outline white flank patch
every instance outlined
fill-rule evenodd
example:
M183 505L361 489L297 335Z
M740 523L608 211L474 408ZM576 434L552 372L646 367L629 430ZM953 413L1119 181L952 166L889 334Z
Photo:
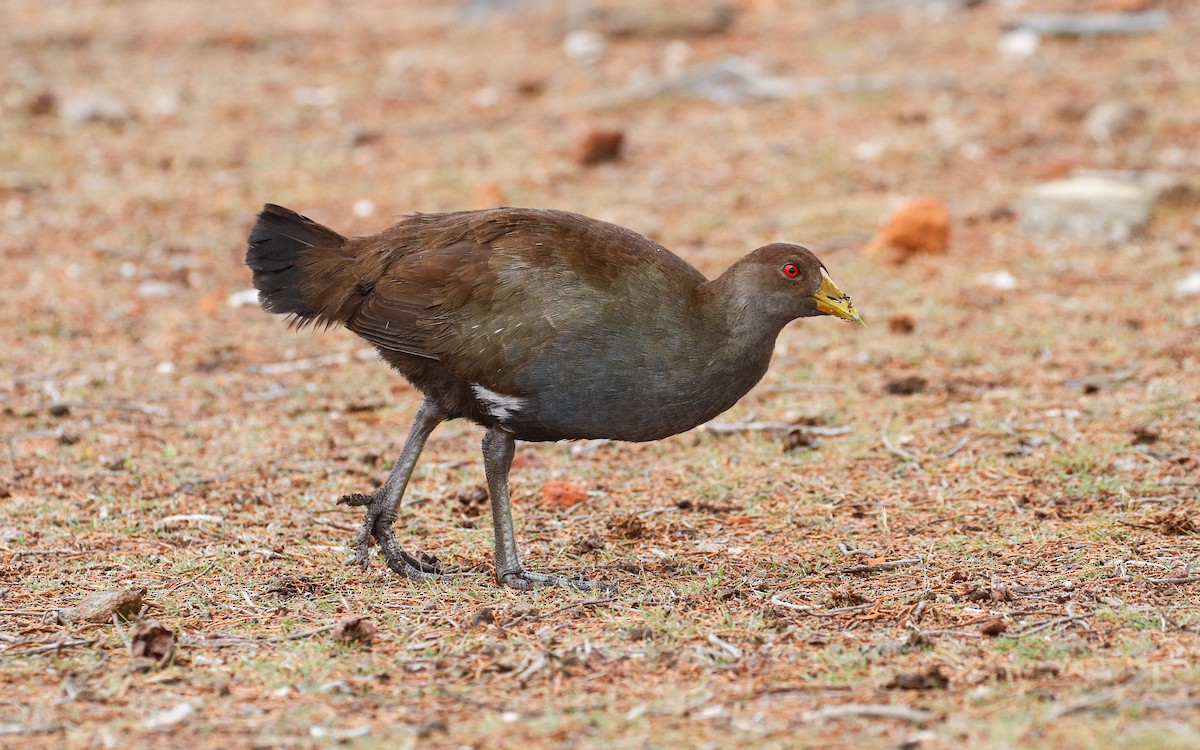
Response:
M494 418L502 422L519 412L525 406L525 399L520 397L503 395L490 390L480 385L475 384L471 387L477 399L484 404L489 414Z

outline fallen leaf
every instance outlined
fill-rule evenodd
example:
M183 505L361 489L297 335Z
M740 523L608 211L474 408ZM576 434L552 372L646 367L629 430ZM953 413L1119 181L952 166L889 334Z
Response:
M306 594L316 594L322 589L321 584L309 576L301 574L296 575L290 574L284 574L272 578L267 586L267 591L286 598Z
M943 674L939 665L935 665L922 672L903 672L898 674L884 687L889 689L922 690L945 689L949 684L949 678Z
M175 653L175 633L155 620L143 620L137 624L131 635L130 648L131 655L136 658L148 658L160 663L168 662Z
M335 640L346 643L357 643L364 646L370 646L378 632L377 626L370 620L364 617L358 616L344 619L337 623L332 632Z
M885 385L885 389L889 394L898 395L910 395L921 393L926 387L927 383L926 379L920 376L913 375L892 380Z
M492 624L496 621L495 612L491 607L483 607L475 612L471 618L471 627L479 627L488 624Z
M619 535L629 539L644 537L647 533L647 527L641 517L636 514L631 513L614 518L610 521L608 526L611 531Z

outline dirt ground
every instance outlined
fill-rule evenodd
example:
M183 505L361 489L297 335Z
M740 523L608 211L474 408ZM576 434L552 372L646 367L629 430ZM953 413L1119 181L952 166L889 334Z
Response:
M1197 179L1200 159L1200 4L1187 1L916 2L736 0L731 21L662 4L601 2L592 16L555 3L470 21L452 2L6 0L0 15L0 747L646 747L1159 748L1200 746L1200 468L1200 298L1179 285L1200 267L1200 184L1184 184L1157 202L1145 232L1118 244L1029 238L1020 230L1023 191L1076 169L1145 170ZM263 202L286 204L345 233L375 233L401 214L503 204L566 208L645 232L713 276L752 247L783 239L813 246L871 327L813 318L784 329L769 375L720 422L749 429L701 429L653 444L521 444L512 477L518 540L530 566L616 584L617 594L497 588L476 426L444 424L429 443L399 521L400 539L469 575L426 585L344 565L361 513L333 502L384 479L420 398L348 332L295 332L245 299L244 239ZM1065 38L1005 36L1008 21L1030 9L1080 12L1143 6L1169 14L1167 28L1139 35ZM951 217L950 250L901 263L863 250L898 205L927 196L946 203ZM719 103L666 84L731 56L759 67L758 97ZM133 589L129 616L159 623L69 621L88 593ZM583 167L576 149L591 129L623 131L621 159Z

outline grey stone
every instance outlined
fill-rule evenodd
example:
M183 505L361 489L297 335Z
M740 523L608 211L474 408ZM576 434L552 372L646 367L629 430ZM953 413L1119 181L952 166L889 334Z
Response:
M1145 117L1145 110L1137 105L1123 101L1106 101L1092 108L1087 115L1084 123L1085 131L1097 144L1109 144L1116 138L1132 131Z
M91 90L71 97L63 101L59 109L59 117L67 123L78 124L90 122L121 123L132 119L133 113L129 104L113 95L103 91Z
M1158 10L1130 13L1111 12L1093 13L1055 13L1033 14L1018 17L1009 24L1009 29L1026 29L1045 36L1067 36L1128 35L1160 31L1169 26L1170 18L1166 11Z
M1020 208L1020 231L1027 236L1037 238L1103 242L1113 244L1122 243L1137 235L1148 222L1153 195L1142 186L1127 182L1090 176L1081 176L1042 184L1029 188L1023 197Z

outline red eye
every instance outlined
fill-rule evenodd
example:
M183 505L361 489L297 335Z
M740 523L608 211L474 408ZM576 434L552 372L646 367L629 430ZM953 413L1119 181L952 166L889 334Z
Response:
M800 275L800 269L795 263L786 263L782 269L782 273L789 278L795 278Z

